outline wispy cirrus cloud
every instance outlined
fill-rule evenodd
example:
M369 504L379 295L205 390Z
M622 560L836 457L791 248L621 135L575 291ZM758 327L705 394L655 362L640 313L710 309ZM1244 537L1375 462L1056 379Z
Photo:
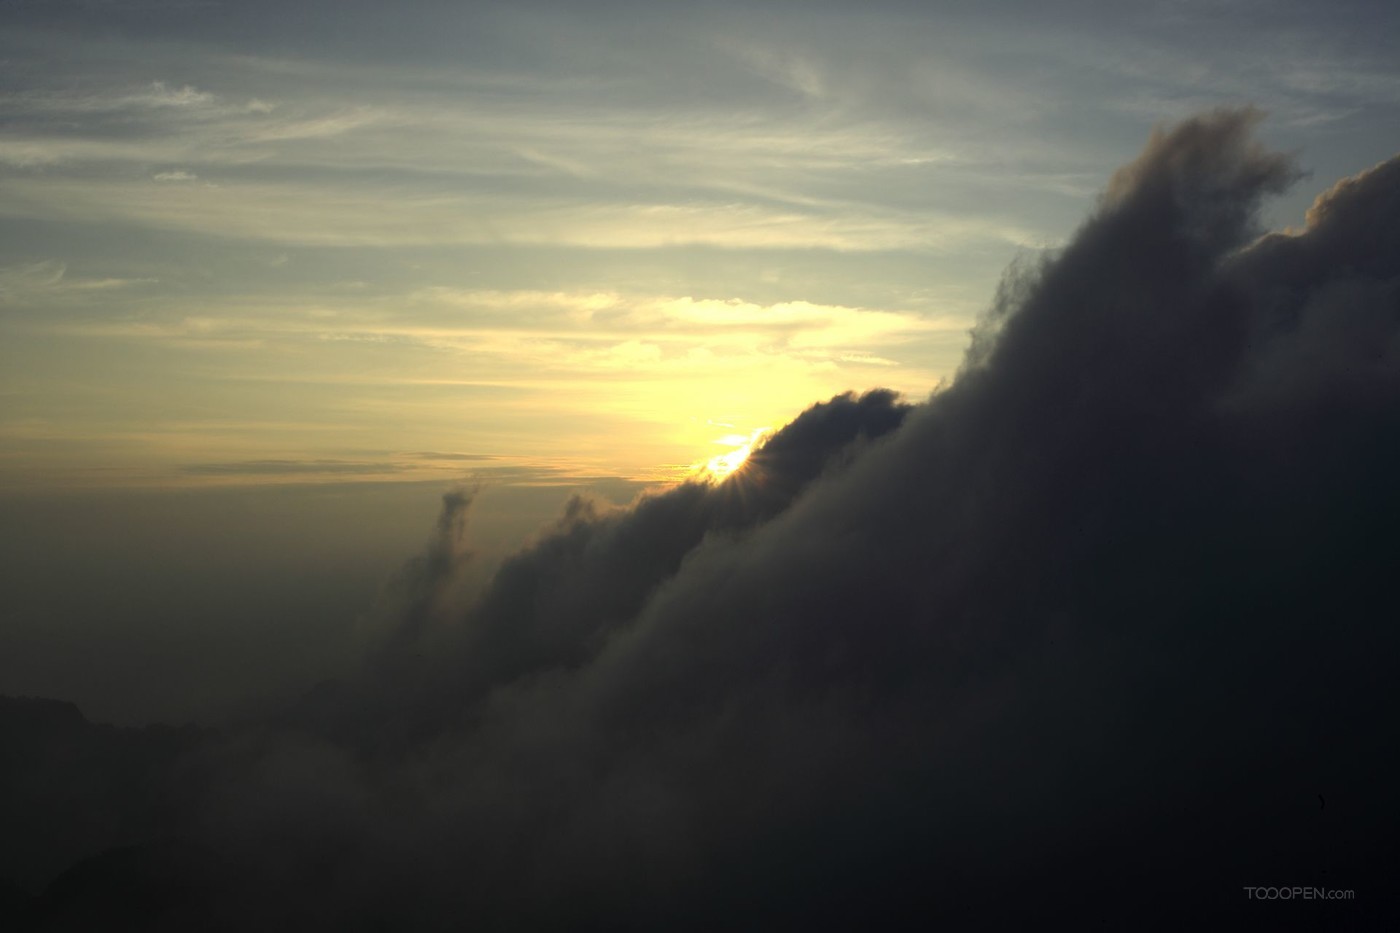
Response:
M332 33L288 23L272 43L259 25L220 7L221 28L175 15L151 29L104 5L97 31L30 9L2 39L0 223L33 248L23 263L63 257L69 272L11 272L4 329L25 346L6 362L22 415L53 420L61 399L74 436L93 427L73 414L91 409L83 373L102 371L129 424L170 425L177 398L222 417L237 395L281 385L289 422L355 421L362 430L408 431L393 446L430 449L429 424L443 418L449 433L469 424L499 439L554 406L556 427L589 406L631 429L678 442L669 452L635 439L617 468L633 476L644 455L674 463L709 441L687 426L713 418L763 425L811 399L881 380L918 397L946 378L999 269L1015 255L1058 245L1106 172L1161 114L1219 93L1262 96L1289 129L1327 126L1326 139L1358 139L1353 110L1384 115L1393 71L1374 42L1342 47L1323 30L1250 29L1228 43L1200 26L1201 8L1135 10L1102 22L1023 10L1026 28L1009 30L994 16L947 10L935 17L879 4L856 22L836 8L814 9L800 21L720 5L659 15L481 8L468 15L395 22L406 45L382 41L385 25L366 11L350 12ZM286 448L269 444L210 455L209 461L282 458ZM60 38L72 67L61 76L39 66ZM162 430L149 431L163 464L180 463ZM460 396L509 395L489 416ZM620 26L637 40L615 55ZM318 439L307 459L335 457Z
M17 305L28 302L48 303L68 298L79 298L86 293L101 292L156 283L157 279L148 277L140 278L72 276L68 272L68 263L56 260L43 260L0 267L0 305Z
M436 285L397 295L346 293L335 301L284 307L275 316L234 304L188 314L178 293L152 297L139 312L23 319L10 327L85 342L96 352L115 343L143 347L142 355L180 354L186 362L181 398L214 411L235 387L244 407L273 410L294 423L322 417L344 427L305 441L323 449L340 443L368 423L408 447L434 438L428 426L456 423L452 437L500 457L541 459L556 445L549 432L580 432L575 450L582 458L554 478L611 476L669 480L712 451L714 419L733 423L746 432L773 422L804 397L875 379L918 397L938 384L946 369L928 362L931 353L954 359L966 337L961 316L796 301L773 303L611 292L469 289ZM253 456L210 458L179 476L230 480L271 475L458 475L465 469L517 483L528 479L508 463L467 464L460 458L341 462L330 454L290 459L283 431L233 445ZM199 432L177 427L126 435L132 443L145 445L152 461L186 461L184 451L223 429L216 418Z

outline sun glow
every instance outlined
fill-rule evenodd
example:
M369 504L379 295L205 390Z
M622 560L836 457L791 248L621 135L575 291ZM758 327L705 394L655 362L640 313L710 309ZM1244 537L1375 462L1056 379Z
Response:
M717 484L742 467L747 460L752 450L752 445L747 443L742 446L725 454L715 456L705 463L701 472Z
M715 439L714 443L731 449L692 466L692 474L714 484L719 484L744 467L755 447L771 430L765 427L748 434L729 434Z

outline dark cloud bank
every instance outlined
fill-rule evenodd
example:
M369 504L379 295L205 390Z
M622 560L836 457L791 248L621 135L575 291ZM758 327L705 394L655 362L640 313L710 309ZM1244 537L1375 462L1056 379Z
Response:
M1138 160L1120 171L1071 243L1053 257L1009 273L952 386L913 408L882 391L816 405L775 435L741 474L716 487L685 485L620 511L576 500L552 532L504 564L481 594L466 596L468 493L448 496L434 540L385 593L363 671L315 690L278 718L237 728L120 730L92 725L61 702L5 700L4 907L36 930L120 924L166 929L683 929L1058 928L1071 921L1108 928L1385 926L1396 919L1398 843L1394 570L1400 559L1400 158L1337 185L1317 201L1303 233L1255 238L1258 202L1296 180L1294 163L1252 141L1252 114L1221 111L1156 134ZM1245 885L1355 890L1348 902L1250 900Z

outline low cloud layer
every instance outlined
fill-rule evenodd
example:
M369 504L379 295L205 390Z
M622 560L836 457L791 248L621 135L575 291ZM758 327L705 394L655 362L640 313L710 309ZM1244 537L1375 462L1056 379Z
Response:
M1304 231L1258 237L1257 209L1299 176L1293 161L1253 141L1254 113L1221 110L1159 132L1111 184L1066 248L1008 275L953 384L913 408L884 392L839 397L803 412L721 485L686 484L620 511L576 499L554 529L502 566L479 595L467 591L469 494L449 495L433 543L385 595L362 672L253 727L190 740L184 810L142 824L200 852L187 906L238 928L824 928L1018 926L1075 920L1136 929L1200 924L1314 925L1331 917L1380 926L1395 910L1394 602L1400 452L1400 159L1338 184L1317 201ZM1279 904L1249 900L1246 885L1354 889L1354 901ZM23 907L38 917L78 916L101 896L74 884Z

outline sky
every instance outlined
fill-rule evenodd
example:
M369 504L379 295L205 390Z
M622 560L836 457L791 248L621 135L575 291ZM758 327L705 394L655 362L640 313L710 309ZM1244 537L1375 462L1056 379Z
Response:
M1400 68L1392 60L1398 13L1374 3L919 4L0 3L0 746L0 926L265 929L722 929L1393 927L1400 913L1392 827L1400 824L1393 569L1400 560ZM1279 903L1290 885L1351 891L1345 902Z
M1153 125L1219 103L1256 105L1271 113L1264 134L1326 179L1356 172L1387 156L1400 86L1380 6L1353 18L1288 4L982 5L472 4L276 4L6 3L0 160L1 483L6 491L480 478L507 483L670 482L824 396L882 386L921 398L955 370L971 324L1013 258L1063 243L1113 168L1132 154ZM1277 225L1298 224L1317 184L1272 207Z

